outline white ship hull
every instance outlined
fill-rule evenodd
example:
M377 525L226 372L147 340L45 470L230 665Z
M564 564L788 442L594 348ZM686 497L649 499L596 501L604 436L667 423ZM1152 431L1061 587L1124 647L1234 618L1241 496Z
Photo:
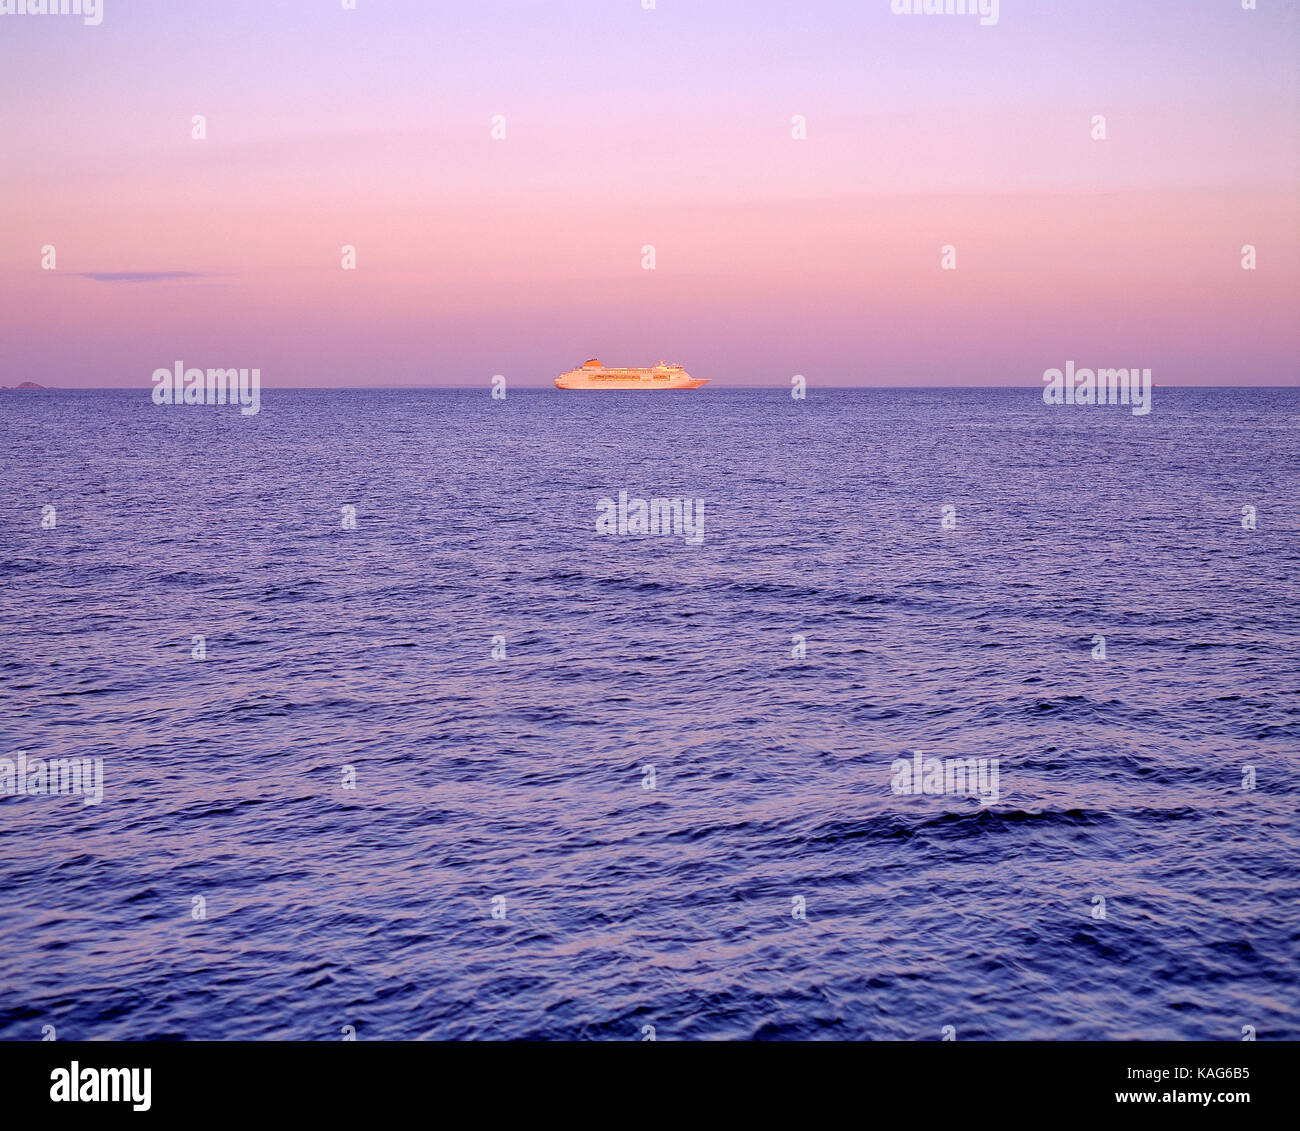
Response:
M562 389L597 390L640 390L695 389L707 383L708 379L695 379L680 366L661 363L648 368L606 367L594 360L577 369L571 370L554 379L556 387Z

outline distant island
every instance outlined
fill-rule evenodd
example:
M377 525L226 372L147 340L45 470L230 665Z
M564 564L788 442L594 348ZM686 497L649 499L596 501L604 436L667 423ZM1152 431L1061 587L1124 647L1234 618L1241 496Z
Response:
M46 387L34 382L26 381L12 388L5 386L0 386L0 391L12 391L38 389L45 389Z

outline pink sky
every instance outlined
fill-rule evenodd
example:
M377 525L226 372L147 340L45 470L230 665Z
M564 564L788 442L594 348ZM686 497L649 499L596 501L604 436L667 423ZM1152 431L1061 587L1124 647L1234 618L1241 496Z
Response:
M1039 384L1043 369L1065 364L1151 367L1158 384L1296 384L1300 285L1296 10L1203 0L1002 5L997 27L956 16L894 17L886 0L690 4L668 0L645 12L637 0L485 0L470 7L361 2L353 13L319 3L185 5L107 0L99 28L68 17L0 17L0 61L11 81L0 126L0 383L146 387L160 365L260 367L264 386L382 384L541 384L592 355L616 365L675 360L717 384L785 384L798 372L814 384ZM341 245L357 246L358 270L340 269ZM1258 270L1241 270L1242 245L1258 247ZM206 114L208 139L191 139L191 115ZM1091 140L1092 115L1107 116L1108 140ZM944 244L957 247L957 271L939 269ZM41 247L57 248L57 271L41 271ZM807 117L807 141L791 138L792 115ZM506 140L490 138L492 115L506 115ZM655 245L657 269L641 269L642 245Z

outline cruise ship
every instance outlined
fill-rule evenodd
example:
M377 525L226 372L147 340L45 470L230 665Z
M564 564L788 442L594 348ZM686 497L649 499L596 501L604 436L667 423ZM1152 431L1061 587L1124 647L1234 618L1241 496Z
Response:
M591 359L579 368L568 371L555 379L555 386L560 389L613 390L640 389L697 389L709 380L693 378L679 365L671 365L661 361L652 367L641 368L629 367L606 367L598 359Z

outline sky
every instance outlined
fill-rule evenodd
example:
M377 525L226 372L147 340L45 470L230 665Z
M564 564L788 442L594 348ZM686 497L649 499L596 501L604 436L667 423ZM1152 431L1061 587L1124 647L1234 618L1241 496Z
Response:
M895 15L888 0L658 0L518 0L287 0L105 0L98 26L73 15L0 15L0 385L28 380L59 387L147 387L159 366L260 368L263 387L363 385L539 385L592 356L614 365L649 365L663 357L721 385L909 385L1040 385L1044 370L1065 365L1151 368L1157 385L1299 385L1300 325L1300 5L1276 0L1100 0L1000 0L996 25L968 15ZM343 246L356 247L356 270L343 269ZM1243 270L1244 246L1255 247L1256 269Z

